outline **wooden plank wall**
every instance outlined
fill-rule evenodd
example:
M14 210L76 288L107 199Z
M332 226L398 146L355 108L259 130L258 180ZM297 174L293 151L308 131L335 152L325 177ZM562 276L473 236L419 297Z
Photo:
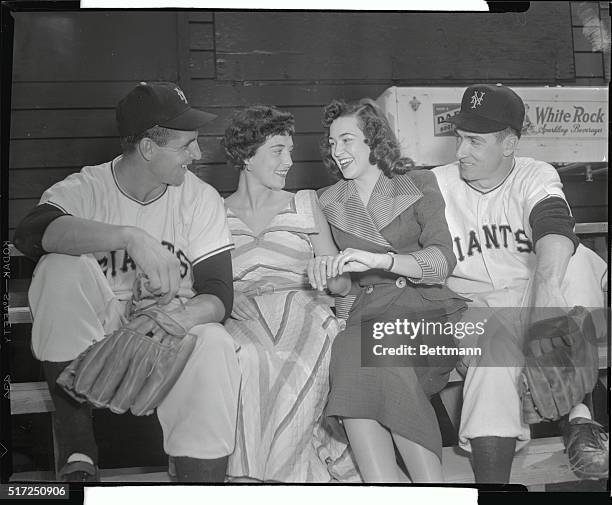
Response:
M9 240L18 221L33 206L46 188L87 164L101 163L119 153L113 107L140 80L179 80L178 22L176 13L153 12L14 12L13 75L9 173Z
M238 173L226 166L219 140L233 110L254 103L272 103L295 114L297 126L293 168L287 180L287 189L318 188L334 181L321 165L318 148L321 108L333 98L357 99L366 96L375 98L390 86L465 85L478 80L502 81L507 84L571 84L577 82L574 43L576 27L570 2L532 3L527 13L491 14L452 14L196 11L14 12L15 28L9 179L9 240L18 221L36 203L44 189L86 164L105 162L119 152L114 116L114 104L139 80L172 80L181 84L193 105L218 113L219 118L202 130L200 140L204 157L192 170L224 194L234 191ZM590 84L607 82L602 71Z

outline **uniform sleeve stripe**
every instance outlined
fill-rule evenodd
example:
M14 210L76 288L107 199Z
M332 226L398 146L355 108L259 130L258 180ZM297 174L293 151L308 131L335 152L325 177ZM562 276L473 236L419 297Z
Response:
M225 251L230 250L235 248L235 245L232 243L225 245L218 248L214 250L210 251L203 255L195 259L192 263L192 265L195 265L201 261L206 259L210 257Z
M443 283L448 275L448 262L440 249L434 246L431 246L421 250L410 254L412 255L422 269L422 275L421 279L415 279L414 282L417 283L436 284Z

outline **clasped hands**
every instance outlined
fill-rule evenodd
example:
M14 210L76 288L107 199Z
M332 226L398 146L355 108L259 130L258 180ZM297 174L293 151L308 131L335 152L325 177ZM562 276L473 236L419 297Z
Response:
M315 257L309 261L307 271L310 284L315 290L324 291L327 287L328 280L338 277L347 272L363 272L372 269L388 268L391 263L390 255L370 252L358 249L348 248L335 255L324 255Z

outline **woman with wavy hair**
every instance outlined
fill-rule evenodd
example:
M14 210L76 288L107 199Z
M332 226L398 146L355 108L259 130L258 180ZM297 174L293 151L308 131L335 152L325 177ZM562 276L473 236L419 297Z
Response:
M311 288L309 277L325 283L331 293L344 293L351 287L348 274L321 280L321 273L337 252L327 223L318 205L316 193L310 189L293 193L283 190L287 175L292 165L294 119L291 114L266 105L254 105L238 112L233 116L222 141L228 160L240 172L237 191L225 199L228 222L235 245L232 255L234 283L234 308L225 326L240 347L238 355L242 375L236 443L236 448L230 458L228 472L233 479L290 482L322 482L359 480L345 441L332 438L324 423L323 410L329 389L328 370L332 341L345 323L335 317L331 309L332 297Z
M330 368L330 393L325 415L342 422L363 479L367 482L402 482L408 479L396 461L396 447L412 482L443 482L441 433L429 398L443 388L455 363L455 358L419 356L420 345L454 347L452 335L415 333L378 336L373 339L372 328L397 321L452 323L459 321L466 306L464 299L447 288L444 282L456 264L444 211L444 202L433 174L426 170L415 170L413 162L400 154L399 145L383 113L371 99L352 103L334 101L325 107L323 123L326 133L322 143L322 155L327 166L343 178L335 184L320 191L319 200L336 243L342 250L327 267L326 275L332 278L351 272L357 298L349 313L347 328L334 339ZM417 352L416 356L393 355L379 356L383 349L409 343Z

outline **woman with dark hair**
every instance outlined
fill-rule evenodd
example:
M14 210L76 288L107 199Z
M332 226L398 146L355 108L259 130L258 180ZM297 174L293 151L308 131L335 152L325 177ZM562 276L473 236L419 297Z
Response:
M332 341L344 325L329 309L333 298L310 287L309 276L325 284L331 293L345 293L351 287L348 274L328 279L320 277L337 252L327 223L318 205L316 193L310 189L293 193L283 190L292 159L294 120L291 114L266 105L256 105L235 113L222 141L228 159L240 172L237 191L225 199L228 221L235 245L232 255L235 294L232 316L226 323L226 328L240 346L239 356L242 378L235 451L230 458L228 473L232 478L288 482L328 482L332 480L357 480L358 476L345 443L332 437L322 414L329 388L328 369Z
M456 263L444 212L444 202L433 174L426 170L413 170L413 162L400 154L398 143L383 113L372 100L364 99L350 104L335 100L325 108L323 123L327 134L322 145L322 155L327 166L340 173L343 179L319 192L319 201L330 226L336 243L343 251L335 257L325 275L333 277L350 272L359 293L349 313L346 328L334 341L330 366L330 393L325 415L342 422L363 479L367 482L399 482L408 480L396 462L396 447L412 482L443 482L441 433L429 397L442 390L457 359L425 356L392 356L376 361L372 345L371 324L401 321L453 323L459 321L466 301L443 285ZM421 343L431 347L454 347L452 335L419 333L395 337L395 342L412 345L418 352ZM393 337L375 341L383 346Z

